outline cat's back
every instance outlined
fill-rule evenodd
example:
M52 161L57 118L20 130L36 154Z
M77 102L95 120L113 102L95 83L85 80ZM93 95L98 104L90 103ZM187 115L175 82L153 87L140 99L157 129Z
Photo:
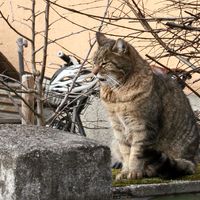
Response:
M193 161L196 150L197 151L199 143L199 132L196 121L194 113L188 99L182 90L176 82L167 77L163 77L155 76L155 84L154 89L156 90L157 94L160 98L161 103L162 107L162 111L159 115L159 128L160 126L159 135L160 133L159 139L158 146L160 150L164 151L170 155L177 157L183 157Z
M173 114L177 113L177 115L180 115L180 118L184 119L184 116L187 116L191 118L191 120L196 121L194 120L195 118L194 113L191 106L189 101L187 97L181 88L177 83L177 82L172 79L171 78L166 76L166 77L154 75L154 90L156 94L161 102L162 106L163 114L167 114L169 116L170 113L174 113Z

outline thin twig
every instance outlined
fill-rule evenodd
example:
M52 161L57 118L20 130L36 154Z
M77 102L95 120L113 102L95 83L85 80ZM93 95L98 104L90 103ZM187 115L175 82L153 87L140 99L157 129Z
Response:
M172 71L174 70L172 70L161 63L157 61L157 60L150 56L146 54L146 56L150 59L164 68L168 70L174 75L175 75L178 80L179 81L183 82L185 86L189 89L196 95L200 98L200 94L198 93L185 82L174 72Z
M5 17L1 11L0 9L0 14L3 19L10 28L16 33L27 40L31 42L33 41L28 37L23 34L13 27L6 17Z
M178 28L182 30L184 29L184 30L199 31L200 31L200 28L196 27L188 26L180 24L178 24L171 22L167 22L166 25L173 28Z

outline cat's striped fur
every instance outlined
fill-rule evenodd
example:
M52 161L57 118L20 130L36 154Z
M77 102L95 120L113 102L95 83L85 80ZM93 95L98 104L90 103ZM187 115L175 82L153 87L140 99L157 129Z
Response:
M186 174L191 174L195 172L196 165L195 160L198 151L199 139L198 129L196 123L194 115L188 100L180 88L174 81L163 76L159 76L153 73L149 65L138 53L135 48L122 39L115 40L109 39L102 33L97 33L98 49L94 55L93 61L95 66L93 72L99 79L101 83L101 88L100 95L103 102L108 111L115 138L116 139L115 146L119 148L118 155L122 160L123 166L121 173L117 177L117 179L128 178L141 178L144 176L157 176L174 177Z

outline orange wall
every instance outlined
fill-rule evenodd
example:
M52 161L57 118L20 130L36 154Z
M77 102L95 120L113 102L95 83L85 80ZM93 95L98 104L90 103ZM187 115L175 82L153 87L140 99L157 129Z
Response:
M16 0L12 2L12 7L8 0L4 4L1 9L5 16L9 16L9 20L15 28L25 35L29 37L31 36L31 30L20 22L28 23L22 19L27 19L30 15L30 11L26 11L22 8L17 7L18 5L27 6L32 6L27 4L32 1ZM8 26L0 17L0 51L7 56L7 57L16 68L18 68L17 46L16 41L19 36L12 30ZM92 31L84 31L79 34L75 34L71 36L64 39L58 41L58 43L81 57L85 56L89 47L89 39L95 35ZM59 20L60 17L51 10L50 22L58 21L51 26L49 34L49 39L53 40L60 37L81 31L84 29L72 24L66 20ZM50 68L57 68L57 66L51 63L62 63L58 57L57 59L57 52L63 48L54 43L49 45L48 52L48 59L47 66L49 67L47 70L47 75L51 75L53 71L55 71ZM85 26L90 27L96 26L96 23L92 20L90 20L86 17L74 14L64 10L57 9L60 13L68 18L68 19ZM27 69L31 70L30 60L31 50L30 42L28 48L25 48L24 53ZM37 31L40 32L44 30L44 13L36 20L37 26ZM39 33L36 38L36 43L37 49L43 45L43 38ZM44 7L43 1L38 1L42 3L37 4L37 11L43 11ZM69 5L76 4L84 1L74 1L70 0L72 1L67 1ZM37 55L37 61L40 62L41 60L42 50ZM104 10L100 9L95 9L95 11L100 10L98 14L102 15ZM62 0L62 5L64 5L66 1ZM83 8L88 6L78 6ZM16 20L12 22L12 18ZM28 22L29 27L31 22ZM40 68L39 64L37 68ZM104 3L102 1L102 6Z
M81 31L81 33L73 35L64 39L58 41L58 43L81 57L84 58L89 48L89 39L94 37L94 32L86 30L82 32L83 28L81 28L71 23L66 20L59 20L60 17L51 9L50 22L52 22L58 19L58 21L51 26L49 34L49 38L53 40L60 37ZM9 20L14 27L20 32L29 37L31 37L31 31L24 23L28 24L29 27L31 22L24 19L28 19L30 15L30 11L24 9L21 7L27 7L31 8L31 1L16 0L14 1L5 1L0 9L6 17L9 16ZM0 18L0 51L2 51L16 68L18 68L17 46L16 41L20 36L10 29L6 23ZM59 3L65 6L83 11L98 15L103 16L105 9L105 5L107 4L107 0L97 1L97 3L93 3L87 4L89 2L95 2L90 0L70 0L66 1L64 0L60 0ZM87 17L71 13L65 10L56 8L59 12L61 14L74 22L86 27L90 28L97 27L93 30L97 30L100 22L95 20L92 20ZM63 48L54 43L54 44L49 45L48 52L47 71L47 75L50 76L56 70L50 68L57 68L58 66L54 64L62 63L58 57L57 59L56 53ZM31 47L29 42L29 46L24 51L24 56L26 60L26 69L31 72L30 56L31 58ZM40 32L44 30L44 14L41 14L37 19L36 23L37 25L37 31ZM39 33L36 38L36 43L37 49L43 45L43 38ZM37 5L36 9L39 13L44 10L44 5L43 1L37 1ZM119 29L114 28L116 27L111 27L111 33L121 34L125 35L126 31ZM159 0L155 0L153 5L148 2L150 1L146 1L146 5L149 9L153 9L157 4L155 3ZM42 50L37 55L37 61L41 63ZM128 26L135 26L135 25L127 23ZM0 6L3 1L5 0L0 0ZM71 5L76 4L76 7ZM92 7L94 9L87 9ZM104 30L107 31L108 27ZM127 31L127 35L128 33L131 31ZM40 68L39 64L37 68Z
M46 75L51 76L55 70L62 61L56 55L59 50L63 50L64 49L58 45L61 45L77 55L83 58L85 57L89 48L89 40L94 38L94 31L85 30L77 25L73 24L66 20L59 20L60 18L51 8L50 23L57 21L50 28L49 37L52 41L57 38L79 32L79 34L75 34L58 41L58 44L50 44L48 48L48 55ZM30 27L30 20L26 21L31 15L30 11L21 7L31 7L31 1L20 0L10 1L0 0L1 10L7 18L9 15L9 21L15 28L26 36L30 37L31 31L24 23L28 24ZM18 63L17 46L16 41L20 36L10 29L6 23L0 18L0 50L11 62L18 70ZM94 0L60 0L57 2L64 6L80 10L83 12L103 16L107 2L107 0L100 0L95 2ZM100 22L81 15L75 14L65 10L56 8L57 11L63 16L72 21L88 28L92 28L96 26L95 31L98 29ZM43 38L41 35L44 28L44 12L37 19L36 23L37 25L37 30L39 33L36 38L36 48L43 46ZM143 0L146 9L152 11L164 5L160 0ZM125 30L121 28L116 29L114 26L109 26L102 31L114 34L123 35L130 34L132 30ZM142 53L143 57L150 50L146 47L146 43L134 39L131 43L140 50L143 49ZM26 69L31 72L31 66L30 62L31 58L31 47L29 42L29 46L24 51L24 55L26 62ZM131 23L128 21L119 21L118 24L127 26L129 27L143 29L139 23ZM44 10L44 1L37 1L36 11L41 12ZM42 57L42 50L37 55L37 61L41 63ZM119 15L120 11L114 11L111 7L109 14ZM177 60L170 60L170 66L176 66ZM162 11L154 15L157 16L168 16ZM118 4L118 0L114 0L115 8ZM151 56L158 54L152 51ZM176 15L172 10L171 15ZM38 64L38 69L40 69L40 65ZM156 23L152 24L156 27ZM72 5L76 4L76 6Z

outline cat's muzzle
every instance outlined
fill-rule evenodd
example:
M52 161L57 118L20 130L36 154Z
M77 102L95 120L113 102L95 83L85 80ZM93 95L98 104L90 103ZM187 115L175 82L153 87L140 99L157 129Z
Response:
M99 81L103 82L107 81L106 78L98 73L96 76L96 77Z

